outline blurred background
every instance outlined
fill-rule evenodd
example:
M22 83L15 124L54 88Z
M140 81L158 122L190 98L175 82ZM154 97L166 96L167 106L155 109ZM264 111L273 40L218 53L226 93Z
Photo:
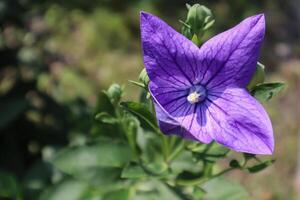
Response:
M125 99L135 100L140 92L138 88L129 84L127 80L136 80L143 66L140 46L139 23L139 11L144 10L157 15L180 31L179 19L185 20L186 11L185 4L199 3L211 8L217 21L204 37L206 39L234 25L246 17L262 12L266 14L267 30L260 61L266 65L267 80L286 82L286 89L278 97L271 100L266 106L273 122L276 140L275 164L262 172L252 175L237 171L227 175L246 186L253 199L265 200L278 199L300 199L300 40L300 0L294 0L225 0L186 1L180 0L96 0L92 1L82 0L0 0L0 196L8 197L11 191L25 193L26 199L31 199L31 195L40 196L56 177L47 177L45 162L54 150L70 143L81 143L87 134L98 134L92 124L94 117L93 109L99 92L114 82L126 85ZM22 183L22 190L17 189L16 183ZM11 186L4 185L4 180L12 182Z

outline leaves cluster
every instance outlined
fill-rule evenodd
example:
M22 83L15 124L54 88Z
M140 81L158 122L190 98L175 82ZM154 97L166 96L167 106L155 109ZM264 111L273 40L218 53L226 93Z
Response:
M52 152L51 156L45 157L45 163L49 168L49 175L53 180L53 184L41 194L41 199L109 199L140 199L181 199L185 200L204 199L246 199L248 194L243 187L222 177L223 174L234 169L240 169L246 172L253 173L260 172L275 161L271 160L260 161L255 155L246 154L239 160L232 160L220 170L217 161L229 156L230 150L215 143L207 145L185 140L175 136L167 136L160 132L156 120L151 101L147 96L148 91L144 90L141 96L141 102L121 102L124 88L114 83L107 91L101 92L95 111L95 125L90 136L82 143L72 144L68 147ZM217 188L223 188L217 193L213 192ZM29 183L34 185L34 181Z

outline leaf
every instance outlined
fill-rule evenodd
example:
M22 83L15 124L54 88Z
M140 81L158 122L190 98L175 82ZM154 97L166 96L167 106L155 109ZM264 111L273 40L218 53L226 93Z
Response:
M168 170L168 166L165 161L165 157L162 153L162 143L161 139L158 134L157 134L150 132L145 132L143 130L139 131L138 130L137 139L137 144L139 148L141 151L140 159L142 160L144 166L149 174L157 176L160 176L165 174L168 173L167 168Z
M249 199L249 195L245 189L240 185L234 182L229 181L222 177L218 177L211 180L204 184L202 188L206 191L206 194L205 194L203 199L216 200L245 200Z
M27 105L28 105L26 100L20 98L18 99L10 99L2 100L0 103L0 128L2 128L15 119L26 109Z
M142 167L136 164L132 163L131 163L123 169L121 176L123 178L128 178L133 179L144 178L149 176L143 169Z
M21 189L20 185L17 180L15 176L9 173L1 171L0 178L0 197L15 198L17 199L18 198L21 196Z
M19 183L14 175L8 172L0 170L0 197L10 198L17 199L22 199L22 191L21 187Z
M103 199L106 200L129 200L133 199L131 197L130 190L128 189L122 189L118 190L108 193L105 195L104 195Z
M98 97L96 106L95 110L95 114L103 112L105 112L113 116L115 115L115 109L106 93L105 92L101 92Z
M160 181L154 181L155 186L156 184L157 191L158 189L160 196L159 194L160 198L158 199L174 200L181 200L181 199L176 192L175 192L168 187L163 183Z
M149 180L151 181L143 182L139 182L141 183L137 185L137 191L134 197L133 196L133 200L183 200L174 189L168 186L161 181L155 180Z
M144 89L145 89L145 87L144 83L139 82L131 80L129 80L129 82L135 85Z
M151 128L152 129L155 131L157 131L157 123L155 118L151 112L149 110L145 104L133 102L121 102L121 106L134 115L138 118L141 123L141 126L147 129Z
M126 144L120 142L104 141L100 141L96 143L85 146L67 148L60 152L54 159L53 164L58 168L64 172L68 174L73 174L96 167L121 167L130 161L132 157L132 153L130 147Z
M78 181L70 179L66 180L65 180L60 183L53 186L49 188L43 192L40 198L40 200L82 200L82 198L81 198L85 193L88 188L88 184Z
M78 179L87 182L92 185L95 186L104 186L108 184L112 184L118 181L120 176L121 170L121 168L113 167L90 167L85 170L80 171L73 175Z
M41 192L50 182L52 174L52 166L48 163L40 161L39 161L34 164L31 167L27 172L25 177L23 181L24 183L24 187L27 199L37 199Z
M269 160L268 160L253 166L249 167L246 168L247 171L251 173L255 173L259 172L263 170L274 163L276 161L273 159Z
M251 94L256 98L261 101L267 101L269 100L278 94L284 87L284 83L279 83L280 82L276 83L266 83L260 84L256 86L251 90Z
M170 165L171 168L174 173L180 173L184 171L188 171L198 173L202 168L202 164L201 162L197 162L193 157L192 153L188 151L183 151L173 160L172 161Z
M118 119L105 112L100 112L102 113L98 113L95 117L95 119L100 121L101 122L108 124L117 124L119 122Z

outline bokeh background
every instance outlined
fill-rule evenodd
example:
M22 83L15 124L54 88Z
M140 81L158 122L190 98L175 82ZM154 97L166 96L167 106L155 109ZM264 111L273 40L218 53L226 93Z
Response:
M86 134L96 134L91 125L94 115L93 111L98 93L114 82L126 85L125 99L136 100L140 90L136 87L129 84L127 80L136 80L143 66L140 46L139 23L139 12L143 10L156 14L180 31L179 19L185 19L186 10L185 3L201 3L212 9L217 23L204 35L205 39L232 26L248 16L262 12L266 14L267 30L260 61L266 65L268 81L282 81L286 83L286 87L279 97L272 99L266 106L273 122L276 140L275 164L262 172L252 175L240 172L232 172L228 176L244 185L254 199L270 200L275 199L300 199L300 36L300 0L207 0L203 1L163 0L53 0L0 0L0 194L4 195L12 188L6 188L2 181L5 177L12 181L17 180L23 184L24 191L33 189L40 195L52 180L45 181L44 173L41 169L41 161L47 159L55 149L71 143L81 143ZM34 181L40 178L42 182Z

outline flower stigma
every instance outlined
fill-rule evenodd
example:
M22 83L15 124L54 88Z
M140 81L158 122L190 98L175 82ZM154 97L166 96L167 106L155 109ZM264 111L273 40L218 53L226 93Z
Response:
M205 99L207 94L206 95L206 90L203 86L199 85L194 85L196 86L192 86L189 90L189 95L187 97L188 102L191 104L193 104L201 102Z

